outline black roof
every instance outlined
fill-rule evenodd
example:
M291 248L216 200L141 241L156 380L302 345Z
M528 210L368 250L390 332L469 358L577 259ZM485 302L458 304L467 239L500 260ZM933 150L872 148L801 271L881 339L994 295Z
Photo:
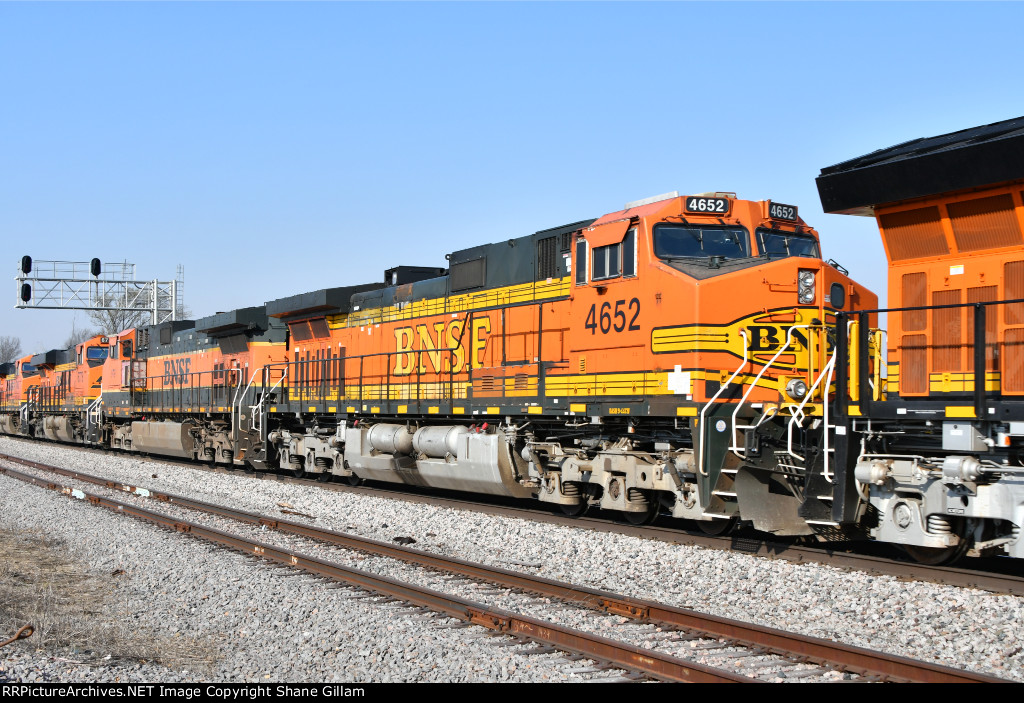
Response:
M816 181L824 211L830 213L872 215L875 206L916 198L979 187L1024 178L1024 116L1012 119L932 137L918 138L822 169Z
M384 287L381 282L361 285L324 289L295 295L266 302L266 313L272 317L283 318L291 316L319 314L323 315L349 312L352 294Z

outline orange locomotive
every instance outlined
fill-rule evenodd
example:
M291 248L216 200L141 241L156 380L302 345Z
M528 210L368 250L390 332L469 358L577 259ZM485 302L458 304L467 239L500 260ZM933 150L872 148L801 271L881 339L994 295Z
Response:
M825 211L876 217L889 263L888 337L869 331L864 323L840 324L841 331L851 330L849 344L842 338L837 352L841 359L888 347L887 377L852 366L837 388L836 421L847 432L836 445L836 462L847 465L863 500L878 517L870 532L877 539L902 544L918 559L937 562L955 559L964 553L1024 556L1018 530L1024 522L1024 478L1021 473L1024 436L1024 117L935 137L917 139L824 169L817 182Z
M538 499L578 514L591 505L620 512L633 523L652 519L663 509L716 532L743 518L764 531L806 535L856 520L856 515L832 516L833 491L844 506L846 485L832 477L828 393L837 371L833 349L836 312L877 308L877 299L837 266L821 261L817 236L790 204L745 201L720 193L659 196L598 218L453 253L446 268L400 267L386 271L384 282L306 293L198 320L137 328L107 339L96 433L85 414L73 423L75 439L128 450L188 457L262 470L281 469L358 481L369 479ZM6 431L32 431L32 426L11 425Z

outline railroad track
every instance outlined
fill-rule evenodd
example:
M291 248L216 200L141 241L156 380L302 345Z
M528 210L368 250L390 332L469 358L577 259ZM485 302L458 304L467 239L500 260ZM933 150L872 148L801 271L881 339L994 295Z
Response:
M843 672L858 681L995 682L999 679L778 630L707 615L698 612L429 553L134 486L80 472L1 455L4 460L106 489L130 493L132 502L125 502L2 466L0 473L209 541L228 548L433 611L514 638L510 645L528 641L538 643L537 654L558 649L597 661L602 668L613 667L665 681L746 682L785 671L787 678L826 679L834 672ZM492 588L512 589L538 609L537 598L558 600L555 606L591 610L634 626L633 636L643 638L639 644L597 635L589 631L504 610L485 603L337 564L308 554L141 507L146 499L327 545L384 557L451 576L481 594ZM712 664L694 662L695 654Z
M1024 596L1024 577L1021 566L1008 559L969 560L977 563L969 566L930 566L908 561L900 556L847 551L850 543L808 545L744 534L713 536L672 526L635 526L607 517L569 517L552 512L546 507L503 502L483 495L471 499L403 486L352 486L339 482L327 482L311 478L298 478L278 473L247 473L169 457L152 457L114 452L118 455L161 464L173 464L206 472L235 476L242 480L266 480L295 485L312 486L325 490L383 497L414 503L468 510L485 514L519 518L545 523L626 535L672 543L728 551L738 551L750 555L801 563L818 563L834 567L945 585L983 590L995 593ZM95 447L57 445L70 449L110 454L111 450ZM5 435L9 439L14 439L36 445L38 441Z

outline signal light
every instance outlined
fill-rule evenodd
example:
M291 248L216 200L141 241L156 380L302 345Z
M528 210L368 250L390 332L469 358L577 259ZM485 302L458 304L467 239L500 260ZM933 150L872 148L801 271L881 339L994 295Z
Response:
M21 287L20 297L22 301L26 303L30 301L32 296L32 292L31 285L25 282Z
M90 270L91 274L95 277L99 276L101 272L101 263L99 258L93 258L90 263Z
M21 262L21 272L26 275L30 273L32 268L32 257L27 255L22 257Z

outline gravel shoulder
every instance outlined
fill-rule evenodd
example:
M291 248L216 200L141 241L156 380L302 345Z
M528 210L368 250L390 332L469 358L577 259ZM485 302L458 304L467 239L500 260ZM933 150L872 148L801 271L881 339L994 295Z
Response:
M131 625L125 629L142 637L109 650L35 652L33 638L0 650L0 680L161 681L520 681L585 680L591 674L574 674L557 655L523 656L476 628L444 629L444 619L389 605L390 611L308 577L277 569L0 476L0 529L39 532L72 553L86 572L109 586L100 619ZM200 471L121 455L102 455L0 438L0 452L110 477L129 483L278 516L284 503L315 518L314 525L388 541L398 537L413 537L416 548L636 596L723 616L1023 681L1024 634L1017 626L1024 611L1022 598L782 561L449 509ZM197 654L191 661L180 656L180 650ZM5 628L13 633L14 623L0 620Z

